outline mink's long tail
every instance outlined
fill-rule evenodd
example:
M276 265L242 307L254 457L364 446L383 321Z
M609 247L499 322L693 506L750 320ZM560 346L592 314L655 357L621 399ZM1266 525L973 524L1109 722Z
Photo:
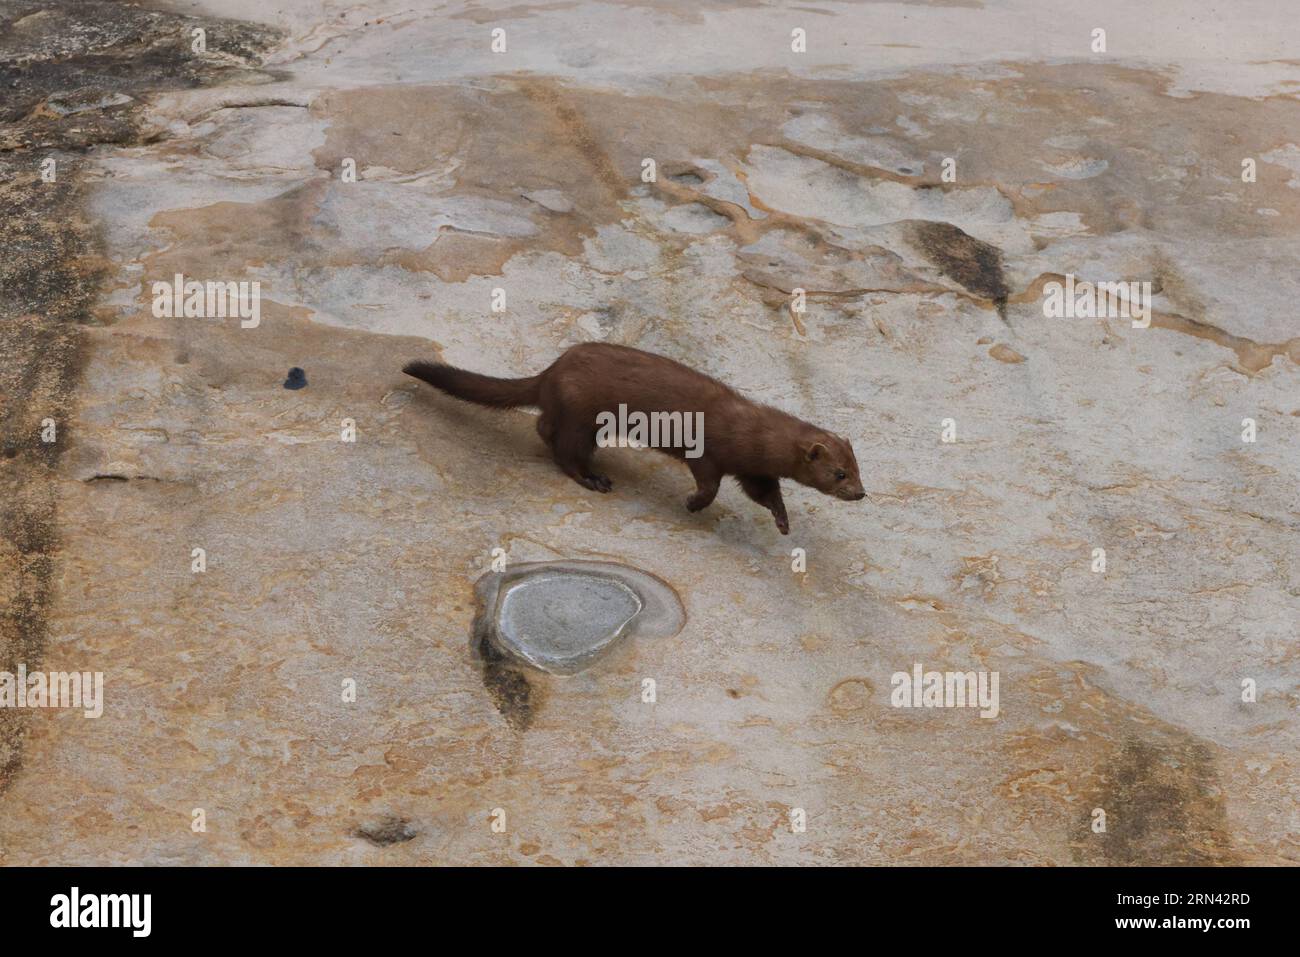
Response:
M495 408L509 408L537 404L539 399L541 375L518 379L507 379L488 376L442 364L414 360L403 367L404 373L424 381L455 398Z

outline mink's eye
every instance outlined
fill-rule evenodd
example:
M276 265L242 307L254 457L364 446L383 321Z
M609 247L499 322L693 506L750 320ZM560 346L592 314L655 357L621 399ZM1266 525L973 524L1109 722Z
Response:
M837 481L843 481L846 477L846 472L843 470L836 470L834 476Z

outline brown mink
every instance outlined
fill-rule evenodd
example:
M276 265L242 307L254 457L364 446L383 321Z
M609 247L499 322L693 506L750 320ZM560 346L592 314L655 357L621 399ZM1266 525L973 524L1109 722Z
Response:
M844 500L862 500L865 495L850 441L772 407L753 402L726 385L671 359L625 346L587 342L570 348L544 371L529 378L502 379L441 364L415 360L402 370L457 398L494 408L540 407L537 431L550 448L557 466L582 486L597 492L610 492L612 480L592 470L591 460L597 444L614 444L629 423L641 428L635 444L649 444L687 463L698 486L685 502L690 511L702 510L714 500L723 476L734 475L747 496L770 511L780 532L788 535L789 524L778 480L787 478ZM663 440L645 443L644 434Z

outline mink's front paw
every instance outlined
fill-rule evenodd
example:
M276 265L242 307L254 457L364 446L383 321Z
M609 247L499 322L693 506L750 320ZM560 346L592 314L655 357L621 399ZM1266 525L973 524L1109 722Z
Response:
M782 535L789 535L789 524L788 519L784 516L777 516L775 519L776 526Z

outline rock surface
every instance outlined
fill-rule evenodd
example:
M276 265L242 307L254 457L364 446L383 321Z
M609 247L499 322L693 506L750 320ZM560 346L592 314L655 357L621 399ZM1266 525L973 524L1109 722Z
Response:
M46 711L4 720L0 863L1296 863L1300 858L1297 620L1300 616L1300 332L1297 328L1300 120L1295 18L1268 4L1251 16L1189 15L1178 2L853 5L686 4L442 5L177 1L141 34L186 35L181 15L207 18L210 77L30 87L6 122L5 158L31 180L47 141L76 152L77 177L40 222L78 215L79 336L44 394L5 357L6 449L12 531L0 569L10 661L106 674L104 717ZM526 412L495 413L450 402L399 373L421 355L504 376L536 373L568 345L595 338L661 351L854 440L869 499L846 504L788 484L789 538L729 482L709 510L687 514L688 472L648 450L601 450L614 494L585 492L553 468ZM680 594L688 622L673 638L618 643L592 667L568 678L487 665L473 656L474 586L500 548L511 561L620 561L659 576ZM1153 282L1153 320L1044 318L1044 285L1061 276ZM891 707L891 676L925 670L999 673L1000 712ZM260 281L261 321L155 318L152 283ZM5 19L58 38L58 5L28 2ZM47 414L62 422L57 453L31 444ZM1091 53L1093 27L1107 27L1111 52ZM807 30L808 53L791 53L792 29ZM310 385L283 388L293 366Z

